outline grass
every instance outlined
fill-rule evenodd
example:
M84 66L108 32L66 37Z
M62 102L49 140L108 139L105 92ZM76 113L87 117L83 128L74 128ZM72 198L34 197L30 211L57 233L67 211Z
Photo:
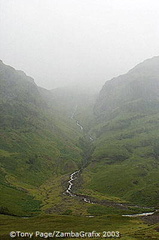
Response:
M72 231L75 232L85 231L86 232L92 232L93 230L97 232L103 233L103 231L119 231L121 235L121 240L145 239L149 239L146 237L150 236L154 239L158 239L159 233L155 231L155 226L149 226L141 221L140 219L132 219L123 217L116 215L109 215L91 218L92 217L80 216L72 216L44 215L28 219L12 217L1 215L0 218L1 222L3 222L0 229L0 235L2 240L6 240L10 239L9 236L9 232L12 231L31 232L35 233L35 231L46 232L51 232L55 231L66 232ZM35 239L42 239L40 238L32 238Z
M156 190L155 190L158 184L159 177L158 172L158 168L152 168L153 161L147 159L147 165L145 165L144 160L141 159L139 163L139 160L137 165L133 160L125 161L119 164L107 164L103 158L102 160L97 163L92 163L83 173L83 177L84 181L83 190L84 188L86 193L88 191L85 189L91 190L99 195L103 195L122 199L122 201L129 201L140 205L151 206L157 206L158 200L157 202L158 196ZM87 175L89 174L89 180Z
M41 202L37 200L34 199L33 196L29 195L24 191L19 190L16 188L12 186L9 186L5 184L0 184L1 197L0 201L0 205L1 213L4 208L6 210L2 212L6 213L4 214L14 215L25 216L29 216L39 214L40 210L40 206Z
M129 215L137 213L138 214L144 212L152 212L152 209L144 209L144 210L140 208L138 208L128 207L128 209L124 209L111 206L103 206L98 204L94 204L93 206L88 207L88 212L90 215L99 216L111 214L116 215L120 215L120 216L124 215L128 215L129 213Z
M158 207L158 199L159 195L157 189L158 189L159 175L159 165L158 161L159 155L158 147L159 147L158 131L159 121L159 114L152 110L151 114L148 112L144 114L137 113L123 112L116 114L112 117L108 118L97 123L95 127L91 130L96 136L96 140L94 143L94 151L92 155L92 163L83 171L82 175L84 184L81 191L84 193L91 192L91 196L96 195L100 198L104 197L108 198L121 199L122 202L126 201L143 206L151 207Z
M57 177L57 180L53 182L49 185L50 189L52 183L52 189L58 180L58 178L73 171L80 165L81 159L81 150L77 147L75 141L74 143L64 135L60 133L52 134L46 129L39 129L36 131L22 131L22 129L16 129L9 130L3 130L0 137L1 141L0 162L0 173L1 171L0 184L1 195L0 202L0 207L7 208L10 214L18 215L22 216L23 215L37 214L41 207L41 198L43 202L43 198L38 196L43 186L49 179L55 179ZM54 190L56 196L57 187Z

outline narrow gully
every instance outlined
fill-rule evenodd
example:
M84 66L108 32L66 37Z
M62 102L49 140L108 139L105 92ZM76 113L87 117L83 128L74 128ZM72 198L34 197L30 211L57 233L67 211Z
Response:
M92 204L94 203L89 200L91 199L88 199L85 197L78 195L74 194L72 191L73 182L76 178L77 180L77 176L80 171L82 170L80 169L81 170L77 170L70 175L70 180L68 182L68 187L65 192L64 195L65 193L72 197L77 197L81 198L84 202L88 203L92 203ZM80 124L78 120L75 119L75 114L77 110L78 106L76 105L75 109L71 116L71 119L74 119L76 122L76 124L80 129L82 132L84 129L84 127ZM89 138L92 142L94 140L89 134Z

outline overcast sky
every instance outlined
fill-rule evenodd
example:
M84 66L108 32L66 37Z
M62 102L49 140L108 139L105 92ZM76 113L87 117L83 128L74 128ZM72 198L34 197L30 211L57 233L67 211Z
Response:
M38 85L50 89L62 85L77 84L81 83L89 86L101 87L105 81L126 72L137 64L146 59L154 56L159 55L159 0L0 0L0 58L5 64L10 65L17 69L23 70L28 75L32 76Z

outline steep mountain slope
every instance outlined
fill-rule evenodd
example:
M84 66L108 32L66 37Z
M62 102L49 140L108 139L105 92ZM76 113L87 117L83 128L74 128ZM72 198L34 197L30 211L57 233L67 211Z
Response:
M0 104L1 118L0 125L1 129L0 140L0 162L1 180L0 184L2 196L0 201L1 211L12 214L28 214L40 208L40 202L33 199L30 193L29 189L38 187L51 177L69 173L78 168L81 163L81 151L77 144L78 131L76 129L66 122L62 120L59 115L54 116L54 111L48 105L45 98L41 94L33 79L27 76L22 71L17 71L11 67L4 64L0 61Z
M83 192L89 192L100 197L105 195L109 198L118 198L138 204L141 206L159 206L158 203L159 194L158 190L159 186L159 56L145 61L134 68L124 75L118 77L106 82L100 94L95 106L94 111L96 115L96 125L92 130L92 134L96 137L95 150L92 157L93 162L87 168L83 174L84 181Z
M124 109L128 108L128 111L142 111L146 104L147 106L145 110L152 105L156 101L158 101L159 95L158 89L159 87L159 68L158 70L159 62L159 57L153 57L155 58L149 59L138 65L127 73L111 80L112 81L107 81L101 91L95 107L95 113L101 116L102 114L106 115L111 114L116 111L120 108Z

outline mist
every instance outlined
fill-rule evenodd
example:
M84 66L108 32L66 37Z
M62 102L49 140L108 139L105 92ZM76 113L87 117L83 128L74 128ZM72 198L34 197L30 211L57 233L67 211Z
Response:
M81 86L85 88L100 90L105 81L126 72L140 62L148 58L159 55L159 1L157 0L67 0L0 0L0 59L5 63L23 71L28 75L34 78L37 85L49 89L68 86Z

